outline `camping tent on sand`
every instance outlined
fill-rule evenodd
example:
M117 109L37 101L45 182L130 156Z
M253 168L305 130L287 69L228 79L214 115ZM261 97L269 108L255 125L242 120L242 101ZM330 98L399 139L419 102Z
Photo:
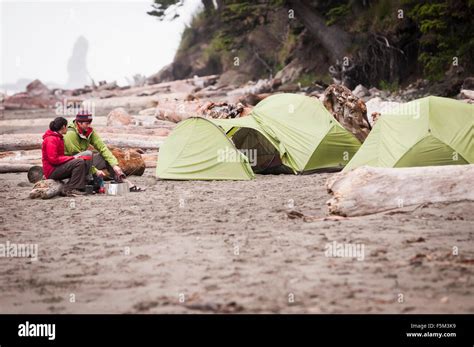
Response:
M194 179L203 180L236 179L252 179L255 173L278 173L285 172L298 174L326 170L339 170L344 167L360 147L360 143L355 136L340 125L324 107L318 99L296 94L276 94L261 101L253 110L249 116L235 119L217 119L191 118L180 123L170 135L160 149L156 173L157 177L164 179Z
M429 96L403 104L385 114L380 117L362 146L343 171L347 171L365 165L370 166L394 168L403 167L466 164L474 163L474 105L442 97Z

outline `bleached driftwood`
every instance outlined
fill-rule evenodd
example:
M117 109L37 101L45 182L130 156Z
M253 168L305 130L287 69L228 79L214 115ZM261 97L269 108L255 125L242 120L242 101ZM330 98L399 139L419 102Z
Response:
M404 207L406 206L440 202L452 202L464 200L474 200L474 191L473 187L474 177L474 164L469 165L461 165L403 168L387 168L361 167L351 171L336 174L329 179L326 184L329 192L333 194L333 198L327 202L329 213L344 216L360 216Z
M29 161L37 161L41 162L42 151L39 149L33 149L35 150L15 151L0 152L0 162L7 162L11 163Z
M37 165L41 165L41 150L31 150L29 151L16 151L0 152L0 173L22 172L26 172L33 166Z
M134 135L157 136L161 137L168 136L172 129L157 127L152 127L130 126L124 126L122 127L109 127L101 129L102 128L97 128L98 133L101 134L105 133L110 134L115 134L130 135ZM175 123L171 123L175 125Z
M119 165L127 176L130 175L142 175L146 167L156 167L157 151L153 151L148 153L132 148L121 149L110 146L110 149L119 162ZM20 151L0 152L0 173L19 172L26 172L33 166L42 166L41 154L41 150L32 150L28 151Z
M124 148L158 149L161 145L166 137L167 136L140 135L134 134L100 133L103 140L107 145ZM5 134L0 136L0 151L7 151L24 150L41 148L42 140L42 134Z
M61 181L57 181L50 179L42 180L36 183L33 188L29 195L31 199L41 198L42 199L48 199L61 194L63 189L63 185Z
M23 150L36 149L41 148L42 140L41 134L4 134L0 136L0 151L8 151Z
M104 142L108 145L121 148L131 148L152 149L159 149L162 144L166 138L166 136L152 136L146 135L128 134L100 133L101 136Z
M0 173L11 173L22 172L26 172L35 164L26 163L0 163Z
M156 107L153 107L153 115L132 115L132 125L121 127L126 131L122 131L125 133L132 132L130 133L138 132L144 127L151 128L162 128L171 129L177 124L168 121L160 120L155 117ZM0 120L0 128L15 127L15 129L36 127L40 128L47 129L51 120L50 118L31 118L29 119L12 119ZM93 120L93 127L100 132L108 132L107 121L107 117L101 116L96 116ZM68 116L69 119L71 116Z

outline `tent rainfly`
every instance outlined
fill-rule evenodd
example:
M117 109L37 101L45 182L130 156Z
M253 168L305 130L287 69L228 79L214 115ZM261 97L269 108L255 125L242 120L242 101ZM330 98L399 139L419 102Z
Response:
M335 120L318 99L296 94L276 94L261 101L253 110L249 116L235 119L213 119L191 118L180 123L161 147L157 167L157 177L164 179L252 179L255 173L293 173L298 174L311 172L342 169L357 151L361 144L355 137Z
M474 164L474 105L442 97L429 96L403 104L385 114L380 117L362 146L343 171L347 171L365 165L369 166L390 168L466 164Z

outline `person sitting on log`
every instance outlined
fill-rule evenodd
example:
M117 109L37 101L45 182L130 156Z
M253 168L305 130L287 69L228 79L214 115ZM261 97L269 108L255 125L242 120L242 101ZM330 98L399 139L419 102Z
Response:
M63 135L67 133L67 120L62 117L57 117L50 123L49 128L43 136L42 153L43 173L46 179L61 180L69 178L69 180L64 186L63 191L63 195L70 196L76 196L86 194L80 190L84 190L86 182L87 170L86 158L65 155Z
M81 111L76 115L75 119L68 124L67 132L64 138L66 155L79 156L91 156L92 160L89 164L89 174L113 179L117 182L125 181L129 185L130 191L135 192L144 190L125 179L125 175L120 167L117 159L112 153L103 141L98 133L90 126L92 122L92 114L86 111ZM88 150L90 145L96 150L92 151ZM106 177L104 170L107 170L108 174Z

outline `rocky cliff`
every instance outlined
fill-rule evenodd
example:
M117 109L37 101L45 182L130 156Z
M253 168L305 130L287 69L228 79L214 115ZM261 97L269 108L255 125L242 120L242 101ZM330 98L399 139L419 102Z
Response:
M474 73L474 43L470 21L474 14L474 2L459 0L434 0L429 2L410 0L339 0L317 1L293 0L270 0L266 1L203 1L204 9L196 15L191 25L184 32L174 62L149 78L149 82L154 83L205 75L220 74L220 85L239 85L250 80L265 78L279 78L283 84L296 84L300 86L325 85L336 81L352 88L358 84L392 90L405 86L421 78L433 81L430 85L436 94L452 95L458 92L464 78ZM155 1L155 5L168 10L182 1Z

